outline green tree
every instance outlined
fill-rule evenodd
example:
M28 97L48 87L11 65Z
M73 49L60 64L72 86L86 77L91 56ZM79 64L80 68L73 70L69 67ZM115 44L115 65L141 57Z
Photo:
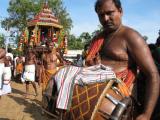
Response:
M6 28L5 29L12 27L18 28L20 31L24 29L27 25L27 21L32 18L33 18L33 14L34 16L36 12L37 14L36 8L38 7L34 6L34 0L11 0L9 3L9 8L7 10L9 14L9 17L2 21L2 27Z
M79 39L80 38L83 43L89 43L90 42L92 37L91 36L88 32L84 32L80 35Z
M92 38L98 34L98 33L102 32L103 28L101 25L98 25L98 29L92 32L91 36Z
M80 50L84 48L84 44L80 38L77 38L73 35L69 35L68 38L68 49L75 50Z
M35 16L41 9L44 2L44 0L11 0L9 3L9 8L7 10L9 14L9 17L2 21L2 27L6 29L12 27L19 28L17 29L21 31L27 26L27 22ZM59 19L61 24L64 26L64 31L65 31L69 32L72 26L72 21L69 15L66 10L66 9L63 5L63 4L62 0L48 0L49 7L53 10Z
M5 46L4 39L4 35L2 34L0 34L0 47L4 47Z

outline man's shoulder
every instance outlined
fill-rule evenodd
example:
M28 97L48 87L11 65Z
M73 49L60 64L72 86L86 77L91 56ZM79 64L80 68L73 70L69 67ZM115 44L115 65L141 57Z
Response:
M132 28L128 27L125 26L123 29L123 30L122 34L125 41L125 43L128 47L132 47L135 48L133 47L144 46L142 47L146 46L146 43L141 34Z
M5 49L1 47L0 50L5 50Z
M127 26L123 26L122 28L122 32L126 35L130 36L132 35L136 35L139 34L140 35L136 30L132 28ZM126 34L126 33L127 33L128 34Z
M134 42L138 42L139 40L141 40L139 41L144 40L142 36L139 32L132 28L125 26L124 26L122 31L122 35L123 35L126 41L131 42L129 41Z
M1 48L0 47L0 52L5 52L5 49Z

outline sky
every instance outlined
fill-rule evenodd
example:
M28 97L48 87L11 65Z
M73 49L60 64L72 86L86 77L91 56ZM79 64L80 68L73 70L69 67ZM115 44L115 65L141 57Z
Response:
M159 6L160 4L160 0L121 0L123 11L123 24L128 26L131 27L136 30L143 36L145 35L148 36L148 43L155 43L156 40L158 36L158 32L160 28L160 10ZM77 36L78 36L83 32L87 32L91 33L98 28L99 23L98 18L94 10L94 5L96 0L63 0L64 6L69 14L73 22L73 27L71 31L71 33ZM0 0L0 20L1 20L8 15L7 11L9 0ZM4 28L3 30L0 26L0 33L4 33Z

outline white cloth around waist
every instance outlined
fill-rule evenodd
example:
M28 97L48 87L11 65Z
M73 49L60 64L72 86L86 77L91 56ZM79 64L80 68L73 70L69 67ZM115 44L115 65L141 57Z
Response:
M35 65L33 64L31 65L25 65L25 72L30 72L35 73Z
M11 88L10 84L11 78L11 67L4 67L3 80L3 85L1 93L1 95L5 95L6 94L11 93Z
M27 81L33 81L31 82L35 81L35 65L34 64L32 65L25 65L25 69L23 75L21 79L22 79L22 82Z
M2 80L3 77L4 69L4 63L0 63L0 89L2 89L3 78Z
M3 75L4 83L5 85L5 80L11 80L11 68L9 67L4 67L4 74Z

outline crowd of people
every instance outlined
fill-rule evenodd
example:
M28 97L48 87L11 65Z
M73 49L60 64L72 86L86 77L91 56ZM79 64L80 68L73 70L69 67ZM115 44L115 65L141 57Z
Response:
M0 55L1 71L0 78L1 76L0 84L1 88L0 89L0 96L2 96L11 93L11 84L10 86L11 80L12 80L19 83L25 83L26 87L26 92L24 95L25 98L29 98L30 93L29 92L29 84L31 83L35 91L35 96L39 95L38 94L37 90L37 86L36 82L39 84L37 85L42 85L42 91L44 91L48 82L52 75L54 75L60 66L64 65L64 63L63 59L59 53L54 46L54 44L53 42L48 40L46 44L47 49L48 48L46 52L40 53L40 58L36 57L38 56L35 49L34 48L30 48L26 49L23 56L21 55L19 55L15 57L14 58L10 48L7 51L3 48L0 49Z

